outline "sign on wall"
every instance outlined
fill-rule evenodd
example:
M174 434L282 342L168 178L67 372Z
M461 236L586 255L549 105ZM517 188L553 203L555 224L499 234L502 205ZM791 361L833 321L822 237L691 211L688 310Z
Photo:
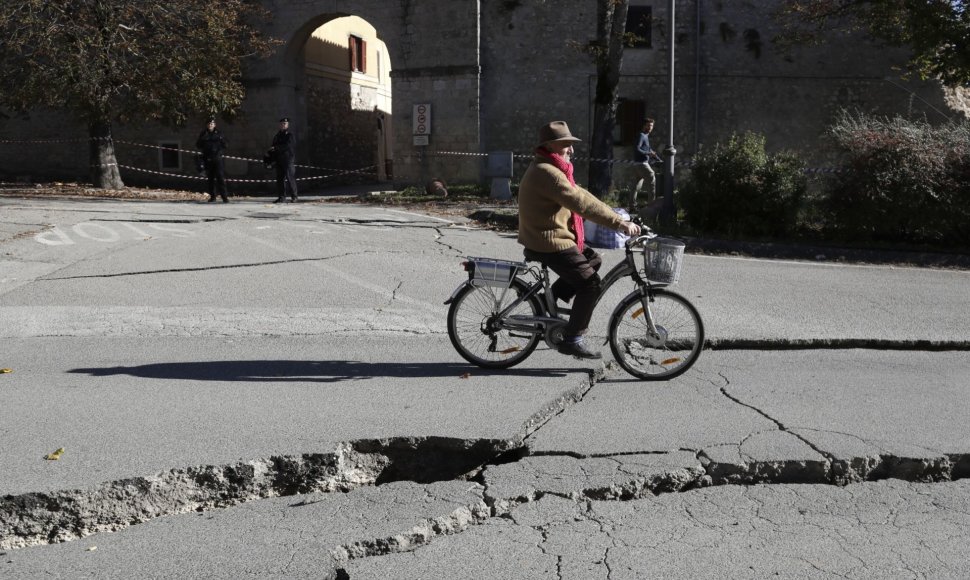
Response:
M413 141L414 145L428 145L431 132L431 103L413 104L412 125Z

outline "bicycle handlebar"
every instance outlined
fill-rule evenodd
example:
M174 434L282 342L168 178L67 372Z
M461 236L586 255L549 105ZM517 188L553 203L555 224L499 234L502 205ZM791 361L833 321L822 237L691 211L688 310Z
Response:
M637 224L641 229L641 235L634 237L630 237L626 242L627 249L644 243L659 236L649 227L643 224L643 219L638 215L636 215L631 218L630 222Z
M639 236L629 238L626 242L626 245L628 249L633 247L642 245L647 242L659 236L648 228L645 228L647 232L646 234L643 233Z

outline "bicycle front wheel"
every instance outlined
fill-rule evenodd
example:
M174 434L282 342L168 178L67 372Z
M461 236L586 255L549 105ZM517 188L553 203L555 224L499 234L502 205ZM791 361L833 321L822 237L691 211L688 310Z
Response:
M510 288L466 285L451 303L448 315L448 334L455 349L465 360L484 368L509 368L526 359L535 349L541 337L540 333L504 329L498 327L496 315L529 289L522 280L514 279ZM542 311L538 300L533 294L510 312L508 316L538 316Z
M678 294L662 289L649 290L648 307L645 311L638 292L628 296L615 311L609 323L609 337L612 353L622 368L636 377L647 380L663 380L675 377L685 372L697 361L704 343L704 329L699 313L691 303ZM650 324L651 319L657 332L651 331Z

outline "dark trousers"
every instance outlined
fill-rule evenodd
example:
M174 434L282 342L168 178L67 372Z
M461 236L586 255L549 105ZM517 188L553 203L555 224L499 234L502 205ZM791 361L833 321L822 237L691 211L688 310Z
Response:
M223 158L219 157L214 159L206 159L205 166L208 184L208 192L211 197L215 197L218 193L223 199L227 199L227 188L225 175L224 162Z
M569 320L565 329L565 336L581 336L587 331L601 286L598 271L602 263L601 256L587 246L581 254L576 246L567 250L553 253L530 252L559 276L550 288L555 298L567 302L574 299Z
M282 161L276 163L276 187L278 197L282 198L288 195L294 199L297 197L297 185L295 176L296 170L294 161Z

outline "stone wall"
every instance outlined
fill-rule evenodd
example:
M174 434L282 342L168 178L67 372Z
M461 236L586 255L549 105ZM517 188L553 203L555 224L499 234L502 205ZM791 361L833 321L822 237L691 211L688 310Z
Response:
M957 94L946 94L938 82L901 79L899 70L906 62L906 51L882 46L861 35L835 38L820 46L806 46L782 53L771 40L782 31L771 19L772 3L743 1L678 0L676 13L674 143L682 159L735 133L747 130L765 133L769 150L794 149L812 166L829 166L834 160L824 132L843 107L884 115L902 115L939 122L968 115ZM482 81L483 150L506 149L529 152L537 125L554 118L565 119L576 134L587 140L591 134L591 105L596 73L589 59L574 48L595 37L595 4L591 2L552 3L539 0L483 0ZM619 93L620 98L643 102L645 114L658 120L651 142L659 150L669 141L669 65L667 1L632 0L631 5L651 6L655 23L651 47L625 50ZM618 186L632 179L631 166L619 164L614 172ZM626 143L615 148L615 159L631 159L632 147ZM576 154L582 158L587 152L581 143ZM582 164L578 164L579 176L584 176Z
M579 157L587 156L595 71L591 60L579 49L595 37L596 3L587 0L263 0L274 16L265 30L285 43L273 57L249 64L244 79L248 97L238 118L222 124L234 154L258 158L268 146L280 116L290 116L299 140L298 163L323 162L333 152L326 126L310 126L308 112L341 107L304 73L303 47L313 30L331 19L352 14L368 20L387 47L392 66L394 171L396 183L422 183L435 176L451 183L480 181L485 151L514 150L519 176L533 148L537 126L550 120L563 119L584 142L576 149ZM902 114L937 122L966 114L967 93L945 92L937 83L901 80L898 68L905 63L906 51L882 47L861 36L837 38L824 45L780 52L770 40L780 31L770 18L773 3L735 0L677 0L674 142L682 159L741 130L764 132L770 150L794 149L812 165L823 166L833 162L824 132L839 110L847 107L885 115ZM652 30L652 47L626 50L620 87L621 99L642 102L644 114L658 119L652 142L660 150L669 139L667 31L658 24ZM1 144L0 175L26 174L62 178L87 175L87 154L78 145L20 146ZM0 140L86 135L83 127L60 114L36 111L27 119L0 120ZM116 126L116 137L144 143L174 138L191 150L203 118L184 128ZM432 133L427 146L416 146L412 139L412 107L420 102L432 105ZM119 145L120 162L158 168L157 152ZM365 166L374 164L366 145L347 142L345 153ZM652 8L655 23L667 23L666 1L633 0L633 4ZM268 176L260 164L239 162L230 171L255 179ZM376 122L354 115L339 121L359 125L365 137ZM629 165L617 165L617 184L628 180ZM618 144L615 158L630 158L630 144ZM155 179L149 174L123 173L126 179ZM579 181L585 181L585 165L578 163ZM185 174L194 174L187 159Z
M377 115L373 108L376 100L376 88L349 84L320 77L308 76L306 83L308 119L314 124L308 126L305 148L307 164L330 170L314 172L320 175L335 175L329 182L344 183L372 180L376 174L375 168L378 142ZM346 173L361 169L362 173Z

